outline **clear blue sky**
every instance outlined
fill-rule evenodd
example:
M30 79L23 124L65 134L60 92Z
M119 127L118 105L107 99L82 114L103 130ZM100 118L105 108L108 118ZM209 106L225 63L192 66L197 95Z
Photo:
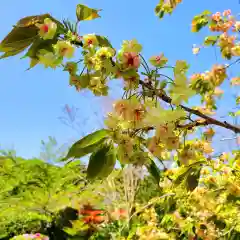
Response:
M122 40L136 38L144 47L144 53L147 58L163 51L173 65L176 59L186 59L191 65L192 72L203 71L209 68L216 60L213 49L206 50L197 58L192 55L191 48L193 43L200 43L204 34L194 34L190 32L190 23L194 15L208 9L213 12L231 8L236 14L240 8L240 4L238 0L227 1L223 0L184 0L171 17L167 17L161 22L154 14L154 8L159 0L145 1L127 0L117 1L103 0L99 1L87 0L83 1L71 0L43 0L39 1L25 0L20 1L10 0L0 2L1 12L0 31L0 40L11 30L11 28L20 18L31 15L42 14L48 12L58 19L65 18L75 19L75 6L79 3L85 4L91 7L104 9L101 13L102 18L92 21L81 23L81 34L90 33L96 33L108 36L115 47L119 48ZM73 138L77 139L78 135L59 121L58 117L62 114L61 109L65 104L74 105L79 108L79 120L81 124L81 131L85 134L91 132L94 128L98 128L102 119L100 110L105 104L105 100L92 97L89 93L81 94L68 86L68 74L59 70L45 70L40 66L26 72L28 65L28 60L20 60L20 56L0 61L1 76L0 87L0 107L1 111L0 124L0 143L3 148L8 148L14 146L18 154L27 157L38 156L40 149L40 140L45 140L50 136L54 136L60 143L64 143ZM120 95L118 86L114 84L114 91L110 94L115 96ZM225 104L230 104L231 101L226 100ZM92 114L94 110L98 116Z

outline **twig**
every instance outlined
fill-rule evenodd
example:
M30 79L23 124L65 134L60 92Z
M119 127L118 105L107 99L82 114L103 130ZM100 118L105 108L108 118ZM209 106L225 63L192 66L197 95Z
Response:
M240 127L227 123L229 122L223 121L223 122L216 119L210 117L204 114L198 110L193 109L185 106L184 105L180 105L181 108L190 113L198 116L206 120L205 125L214 125L222 127L230 130L236 133L240 133ZM172 100L169 96L168 97L164 91L156 90L154 90L152 86L150 84L146 84L144 81L140 80L140 84L146 88L153 91L153 94L157 95L157 96L165 102L171 104Z
M184 125L178 124L177 127L179 128L183 128L189 130L191 130L195 127L200 126L204 126L208 125L207 121L205 120L200 120L202 119L198 120L197 120L190 123Z

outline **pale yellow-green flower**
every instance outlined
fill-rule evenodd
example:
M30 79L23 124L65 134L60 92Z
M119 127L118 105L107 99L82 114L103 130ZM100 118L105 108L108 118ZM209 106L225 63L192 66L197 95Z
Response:
M198 47L195 45L193 45L192 50L193 54L196 55L200 52L200 47Z
M96 35L94 34L88 34L83 36L84 46L94 46L98 45L98 41Z
M187 79L185 75L183 74L177 74L173 85L171 85L170 91L170 95L172 99L172 103L176 105L182 104L180 103L183 101L188 102L188 99L194 95L195 93L195 91L190 88L187 83Z
M57 24L50 19L48 18L45 19L43 24L36 24L36 25L39 29L39 35L45 40L49 39L53 39L56 33L57 29Z
M51 67L51 68L55 68L61 64L62 60L57 57L54 53L46 51L47 50L40 50L39 53L38 57L39 59L39 63L43 64L46 68Z
M70 42L66 41L58 41L56 45L54 47L56 54L62 57L65 57L69 59L73 57L74 55L75 49L74 47Z
M100 59L101 60L109 59L110 58L114 56L115 52L112 48L108 47L100 47L102 48L98 49L95 55L95 57Z
M142 50L142 45L138 43L139 42L135 39L129 41L128 40L124 40L122 45L122 49L124 53L125 52L140 53Z

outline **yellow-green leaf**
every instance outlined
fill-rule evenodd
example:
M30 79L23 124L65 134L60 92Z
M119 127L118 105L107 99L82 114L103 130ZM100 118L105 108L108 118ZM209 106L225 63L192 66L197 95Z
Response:
M6 58L12 56L14 56L22 52L25 48L25 47L17 49L11 51L5 52L2 56L1 54L0 59Z
M38 15L28 16L21 19L17 22L16 26L19 27L26 27L33 26L37 23L43 23L45 18L49 18L52 16L49 14L44 14L42 15Z
M38 29L35 27L30 27L24 28L14 27L10 33L6 36L0 44L0 51L3 52L7 52L16 51L22 49L22 51L30 45L34 40L38 33Z
M96 19L94 18L98 18L101 16L97 13L102 10L94 9L93 9L81 4L78 4L76 10L76 14L78 21L91 20Z
M209 46L210 45L214 46L216 43L219 37L220 36L210 36L206 37L204 41L204 45Z
M43 23L46 18L48 18L55 22L58 26L64 28L64 25L56 19L51 16L50 14L46 13L47 14L37 15L25 17L19 20L16 25L18 27L24 27L35 26L36 23L41 24Z
M31 58L30 65L30 67L26 70L29 70L34 67L39 63L39 60L35 58Z
M112 46L108 39L106 37L98 35L95 35L98 42L98 45L101 47L111 47L112 49Z

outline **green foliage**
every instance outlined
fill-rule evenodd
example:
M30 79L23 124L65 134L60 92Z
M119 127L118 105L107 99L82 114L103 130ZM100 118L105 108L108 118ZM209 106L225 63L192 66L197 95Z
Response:
M84 178L83 167L77 162L61 167L54 166L37 159L25 160L18 157L13 160L7 157L1 158L0 169L0 187L1 191L0 196L0 231L1 235L18 234L24 233L24 231L37 231L42 229L43 225L51 224L57 216L59 211L65 208L70 204L70 200L78 198L81 191L85 186L87 182Z

